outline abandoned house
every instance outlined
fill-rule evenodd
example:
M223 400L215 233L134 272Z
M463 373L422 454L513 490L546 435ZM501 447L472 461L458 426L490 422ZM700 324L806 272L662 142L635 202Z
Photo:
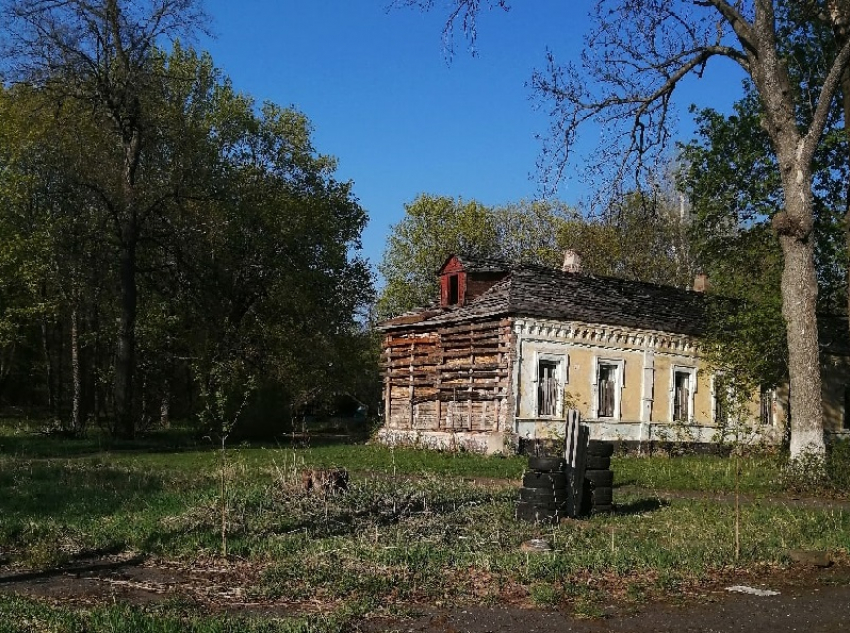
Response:
M718 441L724 412L715 392L716 375L700 361L699 342L704 326L704 278L698 277L694 290L582 274L578 255L567 252L562 270L451 255L439 270L440 302L382 322L384 377L384 423L377 436L381 442L492 453L514 451L520 439L556 438L563 432L566 409L576 408L590 427L592 438L640 443L666 440L705 443ZM772 390L762 390L751 402L751 441L780 442L786 420L784 398ZM824 372L825 426L836 433L846 428L850 394L843 380L830 380ZM835 375L847 376L847 353L828 356L824 362L842 370Z

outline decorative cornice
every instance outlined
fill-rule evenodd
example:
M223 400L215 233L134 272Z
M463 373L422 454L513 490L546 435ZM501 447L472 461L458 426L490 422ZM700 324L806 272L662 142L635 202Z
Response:
M646 350L652 350L656 352L693 355L700 352L698 341L693 337L685 335L658 331L625 328L621 327L570 321L560 321L526 318L516 318L514 322L514 331L520 338L534 338L592 346L617 347Z

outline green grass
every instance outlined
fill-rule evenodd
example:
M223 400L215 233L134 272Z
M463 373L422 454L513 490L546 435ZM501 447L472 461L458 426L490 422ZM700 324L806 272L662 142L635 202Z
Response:
M728 458L700 455L688 455L673 457L656 456L648 457L631 456L612 458L612 468L615 473L615 485L632 486L662 490L686 490L716 493L733 492L735 488L736 460L732 457ZM737 461L739 491L751 494L782 494L782 463L778 457L770 455L747 455Z
M502 603L508 600L565 608L578 615L597 616L612 597L634 603L659 595L671 595L736 568L756 570L766 565L784 565L788 549L825 549L846 555L850 538L850 514L846 510L790 507L768 497L780 487L781 462L765 456L741 459L740 488L760 498L741 509L741 556L735 559L735 505L706 499L659 500L654 491L674 489L726 492L734 489L734 460L712 457L649 458L621 457L614 460L616 483L634 485L614 492L620 512L554 526L539 526L515 521L513 511L525 459L399 450L359 445L296 448L239 446L228 451L225 471L229 563L219 560L218 565L247 565L253 571L232 577L248 601L288 605L285 613L248 618L225 614L214 617L193 605L167 602L144 606L106 604L88 608L52 606L35 599L0 597L0 633L26 631L344 631L364 615L417 603ZM114 450L91 454L52 438L38 438L37 449L19 442L13 450L0 449L0 554L15 565L39 568L67 563L94 551L130 551L179 564L218 559L221 545L221 455L211 446L167 446L165 450ZM310 495L300 488L301 475L307 468L344 465L352 474L350 491L337 496ZM544 554L524 554L519 545L535 536L549 539L555 550ZM471 478L501 479L484 485Z
M166 604L146 607L118 604L113 604L86 609L51 606L36 600L22 597L0 595L0 633L41 633L48 631L59 633L88 633L92 632L125 633L341 633L350 629L349 625L359 613L344 609L331 613L302 616L253 618L216 615L212 616L200 614L190 608Z

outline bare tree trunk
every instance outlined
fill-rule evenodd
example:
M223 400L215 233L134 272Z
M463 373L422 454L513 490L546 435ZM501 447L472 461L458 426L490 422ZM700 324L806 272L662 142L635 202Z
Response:
M141 133L137 128L125 141L124 192L124 215L120 228L119 278L121 310L119 320L119 335L117 348L115 374L115 402L118 431L125 439L135 439L137 429L134 402L134 394L136 359L135 327L137 314L137 264L136 259L139 234L139 221L135 204L135 177L141 154ZM135 106L139 105L137 100Z
M70 426L70 431L75 435L80 434L82 429L81 418L81 409L82 387L79 352L79 329L78 308L76 304L71 309L70 324L71 362L72 380L72 402Z
M164 429L170 428L170 407L171 393L170 384L166 383L162 396L160 406L160 426Z
M119 330L115 371L115 403L118 432L127 439L135 439L136 429L134 405L135 359L135 326L137 310L136 263L136 243L134 222L125 231L124 242L121 246L120 261L120 292L121 310L119 320Z
M825 451L824 438L820 362L816 313L818 288L814 257L814 236L811 219L812 199L811 178L807 169L797 166L787 172L793 177L786 179L786 209L774 218L774 227L778 234L784 257L781 285L782 295L782 310L787 330L791 426L790 457L792 461L808 454L823 455Z
M41 333L42 351L44 356L47 394L47 405L50 413L55 419L56 413L55 379L53 370L49 344L47 326L46 322L42 319L41 326Z

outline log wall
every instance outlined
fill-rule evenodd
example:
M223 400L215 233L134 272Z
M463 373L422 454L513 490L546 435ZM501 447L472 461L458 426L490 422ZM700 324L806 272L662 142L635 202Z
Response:
M386 427L390 429L432 431L506 431L511 403L511 322L508 318L483 322L447 325L429 331L395 330L385 335L383 352L385 413Z

